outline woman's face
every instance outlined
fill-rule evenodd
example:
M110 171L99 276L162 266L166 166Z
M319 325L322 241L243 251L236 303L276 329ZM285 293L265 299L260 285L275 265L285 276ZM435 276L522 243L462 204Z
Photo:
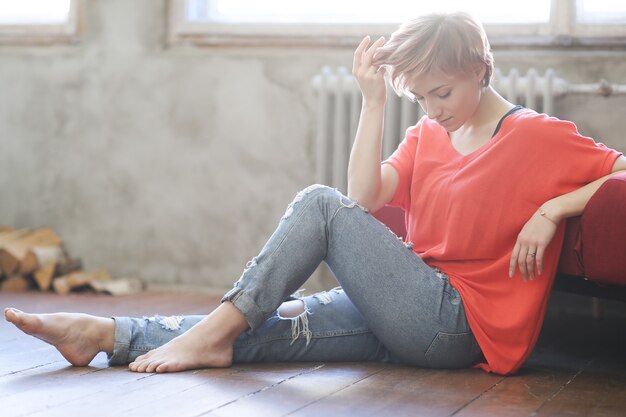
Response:
M450 76L440 72L431 72L412 78L408 83L410 92L414 96L409 98L418 103L429 118L437 122L449 132L455 131L465 124L475 113L480 102L482 87L482 74L462 74L458 76Z

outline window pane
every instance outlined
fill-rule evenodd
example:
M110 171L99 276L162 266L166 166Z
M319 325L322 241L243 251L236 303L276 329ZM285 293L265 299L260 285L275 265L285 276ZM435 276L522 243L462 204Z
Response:
M70 8L70 0L0 0L0 24L54 24L65 23L68 19L68 15Z
M384 0L385 8L381 7L380 2L365 2L361 0L243 0L187 0L187 19L194 21L244 22L290 23L400 23L410 16L437 11L457 11L462 10L470 12L483 22L492 23L537 23L549 21L550 2L545 0L527 0L515 2L505 2L495 3L491 0L475 0L470 3L465 0L446 0L428 1Z
M626 23L626 1L606 0L579 0L578 3L577 20L581 22L592 23Z

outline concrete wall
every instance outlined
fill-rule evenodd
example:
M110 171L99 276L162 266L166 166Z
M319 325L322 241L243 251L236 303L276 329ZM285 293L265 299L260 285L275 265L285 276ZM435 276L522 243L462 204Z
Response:
M43 48L3 48L0 54L0 224L22 227L51 226L64 238L70 254L81 257L88 268L106 267L116 276L137 276L154 285L201 286L218 290L227 288L238 278L246 261L258 253L296 192L314 181L315 98L309 81L322 65L351 65L351 49L168 48L165 44L166 8L165 0L87 1L82 40L79 46ZM554 67L560 76L574 82L594 82L602 77L626 84L626 61L623 53L541 53L496 50L496 61L501 68ZM623 111L626 98L568 96L557 103L556 115L577 121L582 132L621 150L625 150Z

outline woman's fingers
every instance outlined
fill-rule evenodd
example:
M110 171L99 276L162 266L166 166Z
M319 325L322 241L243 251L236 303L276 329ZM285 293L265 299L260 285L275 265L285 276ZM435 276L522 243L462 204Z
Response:
M517 262L524 281L527 281L528 276L526 259L528 255L529 251L528 252L528 247L522 247L519 254Z
M534 275L537 251L536 249L529 249L526 259L526 263L527 275L531 280L534 279Z
M541 275L543 271L543 260L545 251L545 247L538 247L537 250L536 258L536 262L538 273L538 275Z
M535 266L537 269L538 275L541 275L543 271L543 260L545 251L545 247L539 246L536 248L531 248L528 246L523 246L517 241L511 257L509 268L509 277L513 277L518 266L525 281L530 277L531 280L535 278Z
M365 53L363 56L363 61L361 62L369 68L372 64L372 60L375 53L377 49L383 45L385 40L382 36L374 42ZM377 67L376 70L378 69Z
M361 66L363 58L363 53L365 49L369 45L370 41L370 36L368 35L369 36L365 36L356 49L354 54L353 63L353 71L356 71L357 68Z

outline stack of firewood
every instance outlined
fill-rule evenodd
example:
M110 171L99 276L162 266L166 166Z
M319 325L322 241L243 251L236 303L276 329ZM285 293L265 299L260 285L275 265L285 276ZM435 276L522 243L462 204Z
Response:
M34 229L16 229L0 226L0 291L24 291L35 288L44 291L52 290L61 294L66 294L73 290L89 287L97 291L116 293L133 292L125 290L136 290L139 284L136 280L119 282L113 281L107 270L101 270L90 272L83 271L81 259L70 257L64 247L61 239L51 228L45 227ZM130 288L121 288L125 286Z

